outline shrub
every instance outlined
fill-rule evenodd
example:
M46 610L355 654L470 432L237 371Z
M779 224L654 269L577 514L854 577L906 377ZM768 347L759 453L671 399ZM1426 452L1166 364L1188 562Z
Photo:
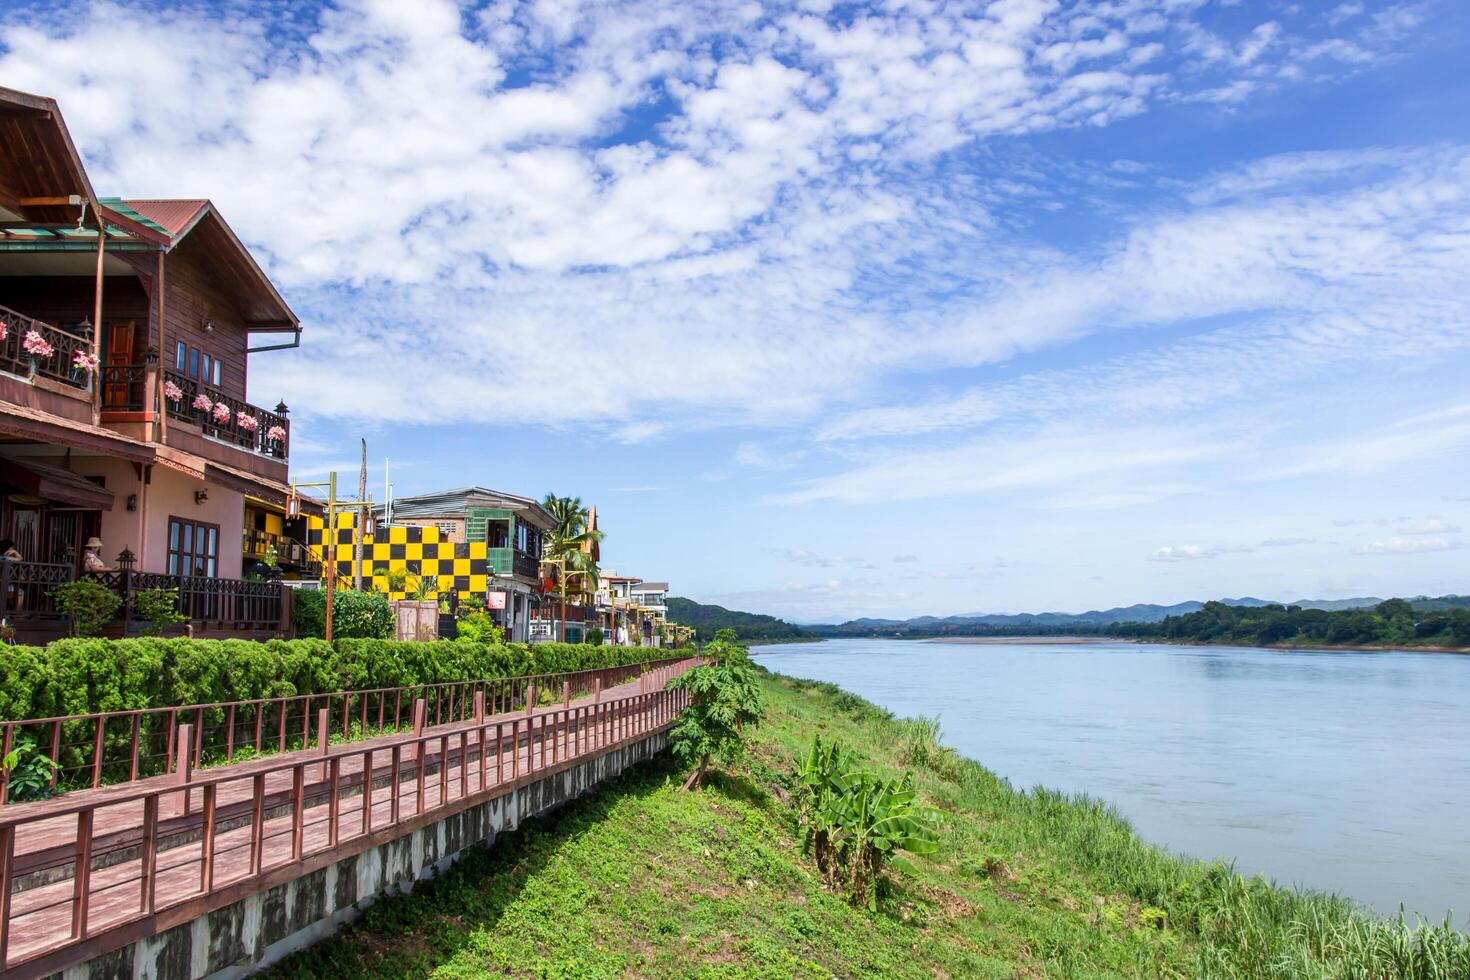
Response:
M80 579L57 586L50 594L56 599L58 609L67 615L70 621L71 635L75 637L90 637L100 635L102 628L114 618L123 603L121 597L99 582L89 579Z
M9 802L22 802L43 799L56 792L56 787L51 784L52 776L58 767L56 763L46 755L37 751L35 739L23 735L14 747L0 762L0 767L5 771Z
M603 645L605 637L603 631L599 628L594 627L587 632L586 639L587 644L593 646L599 646Z
M842 892L853 905L864 905L875 911L879 876L887 864L901 864L896 852L901 849L916 854L934 853L939 848L933 810L919 803L909 773L900 780L886 779L858 767L852 754L836 741L824 744L817 733L805 760L800 763L797 774L797 798L804 851L812 856L829 886Z
M487 613L480 611L475 611L459 619L456 624L456 639L481 643L498 644L504 641L504 630L496 625Z
M386 595L381 593L338 590L333 596L333 639L363 638L386 639L393 635L393 614ZM325 634L325 612L326 592L322 590L298 590L295 595L294 617L297 637L306 638L322 638Z
M177 705L257 699L289 695L575 671L642 662L649 651L634 648L557 644L495 644L470 641L403 642L352 637L330 644L318 639L256 641L140 637L119 640L91 638L57 640L46 647L0 646L0 721ZM63 742L87 742L90 723L82 723L76 734L68 732Z
M162 635L167 627L184 622L189 618L180 610L180 596L178 588L154 588L141 590L134 594L134 609L136 616L147 624L144 629L145 634L155 636Z

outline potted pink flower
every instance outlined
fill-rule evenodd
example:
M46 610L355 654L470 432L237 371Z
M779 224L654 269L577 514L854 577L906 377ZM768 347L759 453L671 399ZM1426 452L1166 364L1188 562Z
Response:
M47 342L43 335L37 330L32 329L27 331L22 341L22 346L25 352L38 359L44 359L53 356L54 350L51 344Z
M255 417L243 411L238 411L235 419L237 427L246 431L255 432L259 429L259 420Z
M266 437L268 441L278 443L283 442L287 434L285 428L279 425L273 425L267 430Z
M77 349L74 353L72 366L88 373L92 373L97 371L99 367L99 359L97 355L86 351L82 349Z
M227 422L230 418L230 408L223 402L218 402L214 404L212 415L216 422L222 424Z
M165 381L163 389L165 397L170 401L177 404L183 399L184 392L178 385L171 381Z
M2 321L0 321L0 342L3 342L8 336L8 326Z
M206 413L210 412L213 407L212 401L203 393L198 393L192 401L192 407L197 410Z

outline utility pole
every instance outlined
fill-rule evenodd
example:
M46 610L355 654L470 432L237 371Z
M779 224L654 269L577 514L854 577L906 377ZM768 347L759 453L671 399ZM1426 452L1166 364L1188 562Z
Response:
M336 584L336 539L335 512L337 475L333 470L329 476L328 487L327 526L324 532L324 545L330 540L331 546L330 553L324 548L324 558L328 558L327 573L327 593L325 599L325 614L324 637L329 645L333 640L333 618L334 596Z
M292 483L293 493L303 488L326 488L329 494L326 503L326 522L322 537L322 556L326 586L324 635L329 644L333 638L334 595L337 581L337 539L336 516L339 506L346 502L337 500L337 473L332 471L326 483Z
M354 547L353 552L354 574L354 590L360 591L362 584L362 557L363 539L367 516L364 509L366 505L367 454L365 437L361 441L361 459L359 477L357 518L354 524Z

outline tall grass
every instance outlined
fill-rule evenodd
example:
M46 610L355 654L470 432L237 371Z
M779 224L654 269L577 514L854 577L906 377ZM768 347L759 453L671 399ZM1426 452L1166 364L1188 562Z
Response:
M1097 799L1039 788L1021 792L980 765L939 744L940 731L937 718L897 719L843 691L841 710L860 724L864 737L854 743L863 751L928 774L945 784L920 787L992 822L997 842L1034 861L1077 868L1102 892L1122 895L1164 913L1169 927L1197 941L1199 977L1446 980L1470 978L1470 938L1446 920L1438 923L1375 916L1341 897L1315 892L1284 889L1260 876L1245 877L1228 864L1184 859L1144 842L1112 807ZM799 691L828 690L802 682Z

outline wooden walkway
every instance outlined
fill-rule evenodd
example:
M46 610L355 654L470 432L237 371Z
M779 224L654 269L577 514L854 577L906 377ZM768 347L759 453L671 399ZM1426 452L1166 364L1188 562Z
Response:
M65 966L112 948L108 934L127 926L129 935L147 935L157 914L170 908L195 915L399 836L449 813L511 792L515 788L668 726L684 704L683 692L663 690L666 682L700 662L691 658L603 692L599 701L492 715L327 748L291 752L189 773L175 773L0 809L0 970L35 975Z

